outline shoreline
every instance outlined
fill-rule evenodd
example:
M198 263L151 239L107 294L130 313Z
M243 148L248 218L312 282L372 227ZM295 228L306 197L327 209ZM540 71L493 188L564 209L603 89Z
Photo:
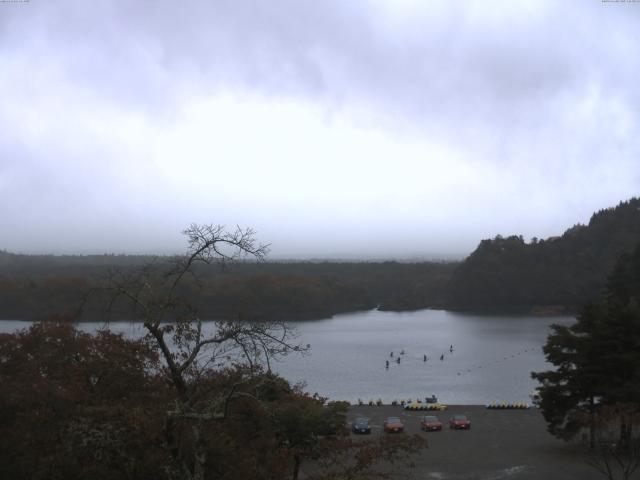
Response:
M241 320L248 322L274 321L293 322L311 322L331 319L337 316L355 314L365 312L376 311L392 313L410 313L422 311L443 311L465 315L465 314L483 316L515 316L514 320L521 316L546 318L556 316L575 316L576 310L571 307L559 306L545 306L541 305L519 308L476 309L451 306L431 306L412 309L395 309L375 307L366 309L344 310L339 310L332 312L314 313L294 315L288 313L278 317L258 318L246 318ZM137 320L115 317L107 321L103 319L76 319L68 320L72 323L79 323L142 322ZM47 319L7 318L0 318L0 322L30 322L47 321ZM221 316L203 319L202 322L209 322L227 320L232 316Z

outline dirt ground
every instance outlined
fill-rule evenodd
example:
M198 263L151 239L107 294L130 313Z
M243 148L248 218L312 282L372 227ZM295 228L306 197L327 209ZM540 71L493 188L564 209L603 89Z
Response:
M348 416L349 421L358 416L369 417L372 428L372 436L383 435L382 422L386 416L399 416L404 420L406 433L417 433L427 438L428 448L415 456L414 460L416 467L406 478L437 480L461 480L465 479L494 480L509 479L518 480L531 479L554 480L567 479L593 480L606 478L592 467L586 465L583 450L556 439L547 432L543 417L538 409L520 410L488 410L483 406L450 406L446 411L434 412L404 411L400 406L352 406ZM422 432L419 425L419 418L426 414L436 414L443 423L443 430L439 432ZM470 430L449 430L448 419L452 414L466 414L473 424Z

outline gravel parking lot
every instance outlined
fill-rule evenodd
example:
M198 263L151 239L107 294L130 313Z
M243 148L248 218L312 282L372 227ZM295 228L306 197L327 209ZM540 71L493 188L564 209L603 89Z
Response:
M568 479L604 479L602 475L585 463L585 456L579 448L556 439L547 432L543 417L538 409L520 410L488 410L483 406L450 406L446 411L434 412L407 411L395 406L352 406L348 416L349 421L358 416L369 417L372 428L372 436L383 435L382 424L386 416L398 416L404 420L406 433L423 435L428 441L428 448L413 458L416 466L411 474L411 478L456 480L471 479L490 480L513 479L541 479L545 480ZM419 425L419 417L427 414L436 414L443 423L443 430L439 432L422 432ZM449 430L448 419L452 414L466 414L472 423L471 430Z

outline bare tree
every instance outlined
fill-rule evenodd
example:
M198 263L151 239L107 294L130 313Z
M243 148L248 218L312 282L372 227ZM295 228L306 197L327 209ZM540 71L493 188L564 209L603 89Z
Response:
M296 334L283 322L251 322L235 320L214 320L203 324L193 300L193 293L203 286L199 275L200 265L223 264L243 258L263 260L268 251L268 246L256 242L254 230L237 228L233 231L226 230L224 226L192 224L184 233L189 241L186 255L174 258L169 262L156 262L128 273L115 272L111 275L105 288L110 294L111 306L124 299L130 304L137 320L143 323L149 340L160 352L166 375L175 392L175 406L166 414L165 439L175 467L171 473L172 477L193 480L204 480L207 452L203 434L207 422L224 420L230 401L239 396L252 394L236 384L222 392L202 380L224 366L243 365L249 376L261 365L270 373L271 359L293 352L304 352L309 348L296 343ZM177 438L177 432L184 432L186 424L191 447L186 451L179 446L185 442Z
M618 405L600 408L595 418L595 430L594 439L587 451L586 462L609 480L629 480L640 466L640 439L634 430L640 423L640 417L635 405Z
M617 480L615 479L629 480L640 466L640 441L634 438L625 449L616 444L604 441L597 442L594 448L588 451L587 463L594 468L609 480Z

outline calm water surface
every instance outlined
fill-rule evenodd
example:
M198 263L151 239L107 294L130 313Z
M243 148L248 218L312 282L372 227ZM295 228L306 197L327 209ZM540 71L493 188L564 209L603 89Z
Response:
M571 317L543 317L503 315L482 315L431 310L397 313L374 310L333 316L328 319L290 323L298 329L301 344L312 344L309 356L291 355L271 366L291 382L305 381L309 392L317 392L332 399L355 401L381 398L384 402L435 395L443 402L453 404L485 404L492 401L529 401L528 394L537 384L529 377L530 372L548 368L541 349L549 332L548 326L553 323L568 325L575 320ZM111 322L110 328L131 337L144 334L141 326L127 322ZM26 322L0 321L0 329L6 332L27 326ZM102 325L98 324L79 324L82 329L90 331ZM384 368L386 359L390 362L389 369ZM426 353L428 362L422 361ZM399 355L401 364L395 362Z

